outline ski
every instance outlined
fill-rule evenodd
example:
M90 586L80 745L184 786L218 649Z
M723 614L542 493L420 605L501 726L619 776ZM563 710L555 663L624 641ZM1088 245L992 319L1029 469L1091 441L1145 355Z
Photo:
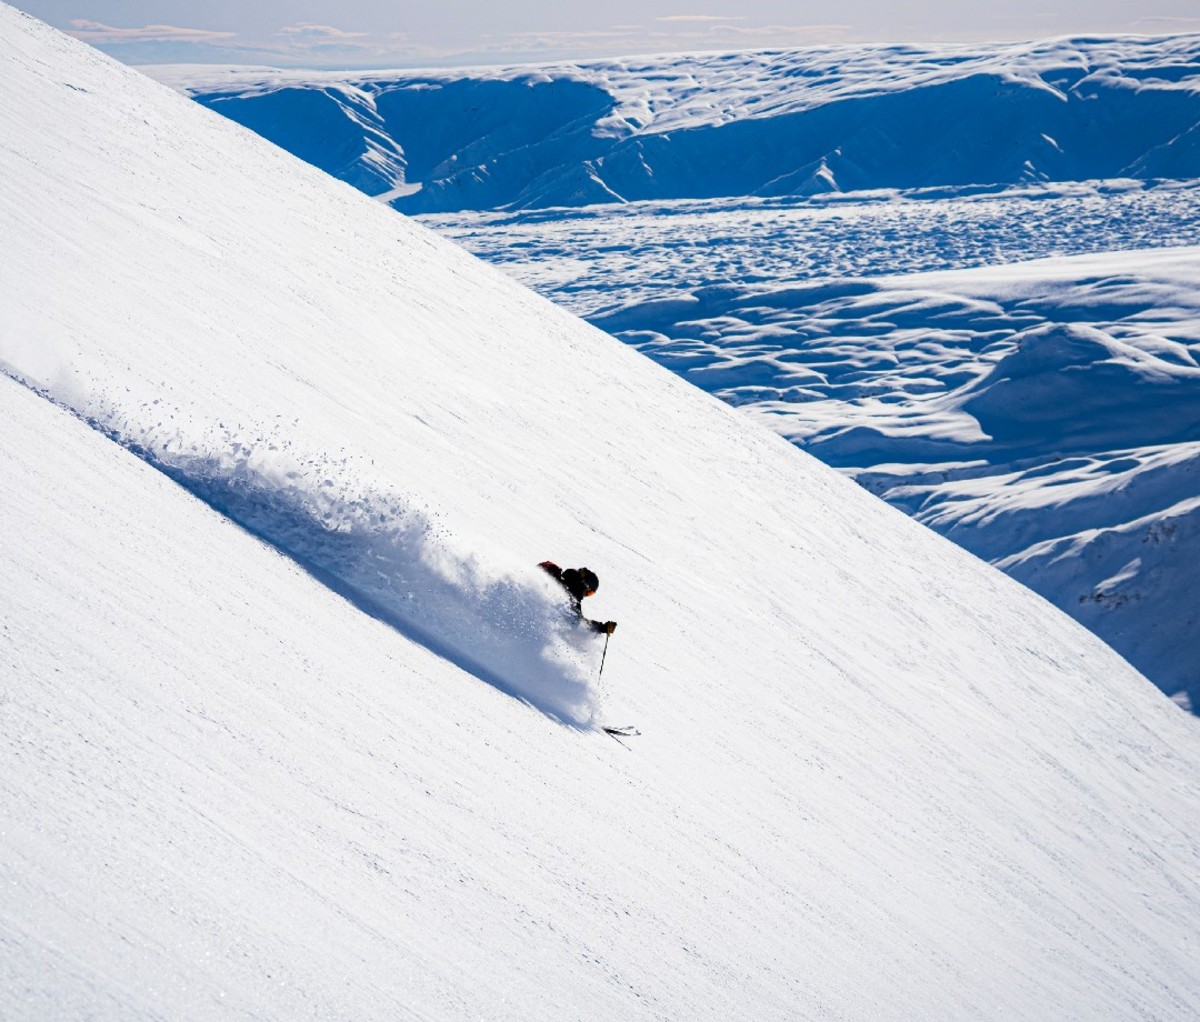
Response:
M614 736L627 737L637 736L641 734L640 730L636 726L630 725L618 727L606 726L602 729L607 733Z

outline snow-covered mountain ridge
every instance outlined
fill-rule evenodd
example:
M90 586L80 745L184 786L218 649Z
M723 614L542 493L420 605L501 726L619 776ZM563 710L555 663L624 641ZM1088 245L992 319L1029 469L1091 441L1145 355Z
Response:
M832 46L795 50L666 56L543 66L413 72L322 73L249 68L157 67L150 73L324 169L407 212L574 206L621 201L756 195L783 196L869 189L1135 177L1143 179L1200 177L1200 35L1051 40L1000 46Z
M1119 657L1041 600L708 396L401 217L76 42L0 5L1 145L0 388L0 562L5 565L0 799L7 825L0 855L0 1014L15 1018L942 1018L1187 1019L1197 1015L1195 798L1200 770L1196 730ZM541 649L524 613L465 625L454 614L503 590L519 610L558 607L535 563L544 557L594 566L603 579L594 614L618 619L601 688L591 674L573 727L562 707L511 685L512 649ZM588 726L587 710L643 727L629 750ZM462 653L479 633L512 641L474 665ZM549 679L578 705L570 651ZM577 664L596 665L596 644L579 646Z

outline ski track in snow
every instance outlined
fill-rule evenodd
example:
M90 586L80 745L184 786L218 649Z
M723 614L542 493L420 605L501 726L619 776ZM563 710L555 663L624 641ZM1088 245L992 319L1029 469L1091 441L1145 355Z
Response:
M598 703L594 634L579 627L555 583L534 566L505 563L439 524L438 515L407 495L369 485L370 467L352 457L298 454L282 428L214 427L202 438L169 426L176 414L159 400L125 412L109 399L56 393L29 386L159 470L214 509L286 555L354 605L484 681L570 726L593 727ZM30 386L16 372L4 371L17 382Z

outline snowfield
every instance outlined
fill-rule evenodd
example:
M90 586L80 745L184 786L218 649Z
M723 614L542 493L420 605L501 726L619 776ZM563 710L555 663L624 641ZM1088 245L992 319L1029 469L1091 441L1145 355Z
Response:
M764 199L751 197L600 205L577 209L447 213L421 216L419 220L584 318L717 285L787 285L798 281L889 276L949 269L979 268L1046 258L1148 248L1200 245L1200 179L1149 183L1125 179L1026 185L892 190L801 198Z
M1193 1019L1200 1011L1198 803L1200 740L1193 723L1108 647L1035 595L744 416L398 214L88 47L0 4L0 181L0 474L0 562L5 566L0 651L0 1014L6 1018L855 1019ZM537 561L591 565L603 580L591 614L620 621L598 681L599 639L577 633ZM596 726L635 721L644 732L623 747Z

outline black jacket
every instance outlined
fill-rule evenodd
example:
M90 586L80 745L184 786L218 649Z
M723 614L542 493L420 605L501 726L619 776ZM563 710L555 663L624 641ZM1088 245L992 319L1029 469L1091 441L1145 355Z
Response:
M571 608L582 624L598 633L608 633L608 624L595 621L583 616L580 602L589 594L588 575L593 582L591 589L595 587L595 576L587 569L572 568L563 570L551 561L543 561L539 566L558 582L569 596Z

